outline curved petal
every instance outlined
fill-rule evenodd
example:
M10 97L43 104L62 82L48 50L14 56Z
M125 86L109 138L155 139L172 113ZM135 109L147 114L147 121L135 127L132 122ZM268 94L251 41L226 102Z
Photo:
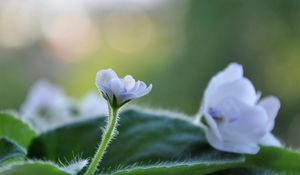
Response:
M252 106L245 103L236 99L224 99L217 107L221 114L220 115L224 118L222 123L219 125L219 129L222 135L224 140L241 143L250 142L257 143L267 132L266 125L268 121L268 117L264 109L259 106Z
M222 71L221 71L211 79L205 91L205 96L209 96L212 95L214 90L220 86L226 83L230 83L231 82L239 79L243 77L243 67L239 64L235 63L231 63Z
M210 130L205 130L206 136L207 139L210 145L214 147L214 148L222 151L238 153L255 154L259 151L259 146L255 143L250 143L252 142L246 143L239 143L223 141L218 139L215 134L209 131Z
M221 85L225 83L228 83L234 81L243 77L243 68L240 64L234 63L232 63L228 65L224 70L220 72L212 78L210 82L208 88L209 86L213 87L216 87Z
M114 95L112 91L107 87L102 85L98 85L100 86L97 86L98 90L102 93L103 98L104 98L110 102L111 104L113 101L113 95Z
M119 79L118 75L111 69L105 69L107 70L102 70L97 72L96 77L96 84L97 86L101 84L102 85L108 86L109 82L113 79Z
M130 90L130 92L135 93L143 90L147 88L147 85L142 81L137 81L135 86Z
M213 118L205 109L205 107L204 107L200 109L203 109L202 113L204 117L206 122L208 125L208 130L210 134L214 135L214 138L215 136L218 140L222 141L223 140L220 132L218 128L218 126L216 122Z
M140 97L145 95L149 93L152 89L152 85L151 83L148 87L143 83L145 86L140 87L139 89L134 92L138 95L136 96L139 96Z
M120 105L126 102L127 100L127 102L137 98L139 98L135 95L137 94L131 93L126 93L122 94L118 94L117 98L118 100L118 105Z
M260 106L264 108L268 115L268 122L267 127L270 132L274 127L274 121L277 115L280 108L280 102L278 98L274 96L269 96L264 98L257 104Z
M118 98L120 102L120 104L124 103L125 101L129 101L133 99L134 99L147 95L152 89L152 84L150 84L148 88L147 86L146 89L139 89L135 92L131 92L120 94L119 93Z
M126 75L122 80L123 83L125 88L126 88L126 91L129 91L135 87L136 82L134 78L130 75Z
M234 82L228 83L227 83L217 88L212 95L208 96L206 96L205 103L207 103L208 108L209 107L213 107L219 104L223 99L230 98L234 98L239 100L245 103L250 105L254 105L256 103L257 99L257 95L255 89L253 85L248 79L244 78L233 81Z
M277 138L276 138L270 133L267 134L261 139L259 143L262 145L266 146L270 146L281 147L282 145Z
M133 92L138 90L137 89L140 87L141 81L139 80L137 81L136 81L135 85L132 89L131 88L129 92Z
M112 79L109 83L109 88L114 94L115 95L117 96L117 94L121 93L127 90L126 89L124 86L124 85L120 79L116 78L114 79Z

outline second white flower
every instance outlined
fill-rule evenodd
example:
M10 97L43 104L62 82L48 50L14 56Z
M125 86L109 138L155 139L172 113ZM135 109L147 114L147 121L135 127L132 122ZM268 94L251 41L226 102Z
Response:
M274 126L274 121L280 107L280 102L276 97L270 96L259 101L260 94L256 92L254 87L250 81L247 78L243 77L243 69L241 65L234 63L232 63L223 71L214 76L209 83L204 95L203 103L201 107L201 112L207 125L205 131L208 142L215 148L224 151L240 153L256 154L259 150L259 144L275 146L280 146L280 142L270 133Z

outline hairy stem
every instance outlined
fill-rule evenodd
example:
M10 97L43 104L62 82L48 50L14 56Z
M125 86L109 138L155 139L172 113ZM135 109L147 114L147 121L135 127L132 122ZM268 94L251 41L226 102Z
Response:
M103 134L101 142L96 152L92 161L89 166L87 171L86 171L85 175L93 175L95 172L99 163L100 163L109 144L112 138L114 137L118 120L118 108L113 108L108 105L109 109L109 116L107 121L107 125L105 130Z

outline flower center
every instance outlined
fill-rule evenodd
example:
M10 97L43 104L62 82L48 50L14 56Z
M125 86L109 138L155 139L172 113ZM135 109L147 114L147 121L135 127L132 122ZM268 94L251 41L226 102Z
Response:
M221 124L225 122L225 118L228 123L233 123L237 121L239 119L235 116L234 115L229 117L227 115L227 118L224 117L224 114L222 114L221 110L217 108L209 108L208 112L212 117L218 124Z
M218 124L220 124L224 122L224 117L221 116L221 111L219 109L215 108L209 108L208 112Z

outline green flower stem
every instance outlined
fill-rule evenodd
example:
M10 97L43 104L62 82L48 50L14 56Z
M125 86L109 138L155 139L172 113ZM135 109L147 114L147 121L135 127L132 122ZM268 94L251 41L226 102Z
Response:
M114 136L116 132L116 128L118 120L118 108L114 108L109 105L108 104L109 110L109 117L107 121L107 126L104 132L103 133L102 139L97 151L85 174L86 175L93 175L96 170L98 165L101 161L108 146L111 140Z

